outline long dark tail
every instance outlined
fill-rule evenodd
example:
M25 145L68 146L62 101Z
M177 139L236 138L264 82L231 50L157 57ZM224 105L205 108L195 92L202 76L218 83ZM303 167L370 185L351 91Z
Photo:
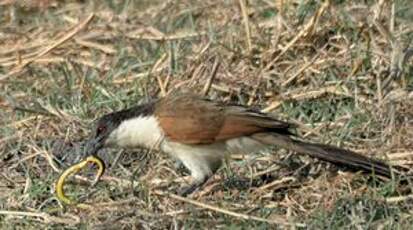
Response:
M320 144L308 143L293 139L286 135L274 133L268 134L256 134L252 137L262 142L262 143L274 145L303 154L305 154L332 163L348 167L354 170L361 170L366 172L384 176L390 178L392 174L392 167L382 161L370 158L354 152L332 146ZM397 171L393 167L393 172L397 173Z

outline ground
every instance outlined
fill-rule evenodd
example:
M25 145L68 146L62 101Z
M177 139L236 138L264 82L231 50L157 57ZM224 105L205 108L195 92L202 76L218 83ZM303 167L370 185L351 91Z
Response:
M327 229L347 228L354 229L409 229L413 222L411 184L399 184L399 176L387 180L355 172L275 147L270 151L248 156L237 155L209 181L202 190L186 199L173 195L187 179L185 171L174 167L174 162L165 155L154 151L109 149L100 154L109 167L105 176L94 188L88 186L94 167L72 178L66 189L70 197L93 204L94 208L85 210L63 205L57 201L54 191L56 181L63 169L79 160L79 153L93 126L93 121L101 115L177 91L197 92L215 100L248 105L297 125L293 132L309 141L332 144L408 168L413 165L413 3L409 0L328 1L268 0L213 0L147 1L94 0L88 1L10 0L0 2L0 225L4 229L40 228L75 229L188 229L203 228L236 229L256 228Z

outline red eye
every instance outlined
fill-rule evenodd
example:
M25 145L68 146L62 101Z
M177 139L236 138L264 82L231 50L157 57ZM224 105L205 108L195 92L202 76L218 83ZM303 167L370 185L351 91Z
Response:
M97 132L99 134L105 131L106 129L107 128L103 126L99 126L101 127L98 127Z

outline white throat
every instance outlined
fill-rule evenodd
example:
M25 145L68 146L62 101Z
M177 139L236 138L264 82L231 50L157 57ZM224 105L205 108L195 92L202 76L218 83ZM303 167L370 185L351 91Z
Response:
M157 119L153 116L140 116L123 121L115 130L111 133L106 142L107 145L116 145L123 148L133 148L140 147L153 148L157 149L163 138L164 134L159 125Z

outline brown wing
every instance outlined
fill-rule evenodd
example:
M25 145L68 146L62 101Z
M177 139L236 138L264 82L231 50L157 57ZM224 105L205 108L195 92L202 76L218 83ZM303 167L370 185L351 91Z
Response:
M260 132L269 132L288 133L289 124L275 119L261 113L252 111L240 106L226 106L191 95L185 94L170 96L169 98L160 100L155 110L157 116L161 127L164 131L167 138L173 141L189 144L205 144L220 140L224 140L237 137L254 134Z

